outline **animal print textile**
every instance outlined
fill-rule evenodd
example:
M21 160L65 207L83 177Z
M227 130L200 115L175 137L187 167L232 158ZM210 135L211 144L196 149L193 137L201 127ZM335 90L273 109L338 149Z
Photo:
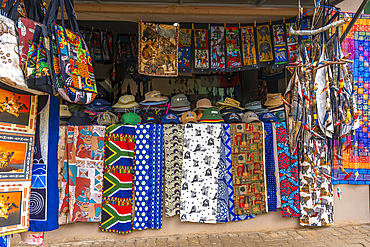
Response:
M235 213L238 215L257 214L269 212L268 211L266 188L266 178L264 160L264 128L262 123L244 123L240 124L230 124L231 132L231 149L232 155L234 199Z
M139 49L138 70L140 74L152 76L167 76L176 77L178 74L178 42L179 28L178 26L159 24L139 22Z
M207 70L210 68L209 49L209 45L208 38L209 40L208 33L208 29L194 29L194 53L195 51L194 59L195 57L194 69L197 69L201 71L203 70Z
M149 228L152 229L160 229L162 226L163 176L163 125L155 124L141 124L136 126L135 143L135 187L135 216L133 225L133 229L140 230Z
M243 56L243 60L244 66L257 66L257 60L255 44L256 44L255 39L254 30L253 26L244 26L242 27L241 28L241 35Z
M164 127L164 155L165 177L164 181L165 191L165 213L166 217L169 217L180 214L180 207L181 185L182 164L183 152L184 130L184 125L174 124L165 124Z
M181 197L180 220L185 222L216 223L217 207L217 196L219 171L221 136L221 124L196 124L188 123L185 127L183 157L183 169Z
M257 36L256 34L257 40L257 45L259 60L260 63L273 64L275 59L274 56L274 52L272 46L272 42L270 32L270 26L268 25L260 25L262 26L257 26Z
M282 65L287 63L288 61L288 53L287 49L286 38L285 25L283 24L275 24L277 25L272 25L273 33L274 48L275 54L275 65Z

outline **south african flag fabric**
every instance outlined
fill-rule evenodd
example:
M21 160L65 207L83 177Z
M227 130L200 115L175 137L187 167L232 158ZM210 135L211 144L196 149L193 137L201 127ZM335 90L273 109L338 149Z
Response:
M135 126L117 124L109 126L106 130L105 155L104 175L103 184L102 214L100 226L100 231L112 232L124 234L132 232L132 200L133 164L135 148Z

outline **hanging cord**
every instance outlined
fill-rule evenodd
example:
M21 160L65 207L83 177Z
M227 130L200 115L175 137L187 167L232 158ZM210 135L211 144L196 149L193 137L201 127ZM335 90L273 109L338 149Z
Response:
M297 19L295 23L290 27L289 34L303 36L308 36L317 34L325 31L331 28L339 26L344 24L350 21L350 17L345 13L344 13L337 9L324 5L318 5L314 7L313 7L298 19ZM321 28L313 30L294 30L293 27L302 17L307 16L310 11L317 8L318 7L325 7L331 9L332 9L341 13L344 15L344 18Z

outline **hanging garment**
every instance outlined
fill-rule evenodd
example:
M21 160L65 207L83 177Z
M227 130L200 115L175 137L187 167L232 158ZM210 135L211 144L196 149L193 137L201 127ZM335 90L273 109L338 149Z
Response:
M180 214L180 206L181 184L181 179L183 160L184 127L185 125L173 124L165 124L164 127L164 157L165 177L164 181L165 191L165 211L166 217L169 217Z
M296 148L292 155L287 142L286 122L282 122L276 124L277 143L278 159L279 163L280 185L281 196L282 216L285 217L300 217L299 198L298 168L297 152Z
M241 124L232 124L230 125L232 161L233 171L234 206L236 215L257 214L269 212L268 211L266 188L266 179L264 159L264 131L262 123L243 123Z
M100 222L101 218L101 204L103 183L104 148L105 126L67 126L68 150L68 181L67 185L69 188L69 222Z
M266 122L265 124L264 122L265 138L265 148L266 178L267 182L268 204L268 210L271 211L277 211L277 202L276 187L275 168L275 164L273 150L273 123L271 122Z
M105 155L103 186L102 211L100 226L101 231L113 232L123 234L132 232L132 199L133 167L133 163L135 147L135 126L117 124L107 127L106 132Z
M183 163L180 218L182 222L216 223L217 206L218 174L220 158L221 132L221 124L196 124L188 123L185 127L183 157Z
M66 137L67 133L67 126L59 126L59 131L58 154L58 172L59 178L58 176L59 199L59 220L58 218L59 225L68 223L69 209L69 186L67 185L68 179L68 166L67 145L67 141Z
M162 226L162 217L163 173L163 125L155 124L141 124L136 126L135 141L135 212L135 216L133 225L133 229L139 230L148 229L160 229Z
M55 182L58 178L58 168L55 164L58 162L58 158L57 154L58 150L58 139L54 137L58 136L59 128L59 99L51 96L38 96L38 109L35 142L35 148L33 160L30 202L30 222L29 231L36 232L51 231L59 228L58 219L58 184Z

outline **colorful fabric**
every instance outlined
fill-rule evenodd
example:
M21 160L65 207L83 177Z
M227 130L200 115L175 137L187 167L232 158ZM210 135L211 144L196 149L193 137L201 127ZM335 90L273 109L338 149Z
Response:
M245 27L241 27L242 49L243 53L243 58L244 66L256 66L257 64L256 48L255 47L256 44L255 39L254 30L253 26L243 26Z
M264 160L264 131L262 123L243 123L241 124L232 124L230 125L232 161L233 182L234 194L234 202L235 212L237 215L256 214L264 213L268 212L266 188L266 178Z
M26 231L28 232L24 232L20 233L21 239L21 240L24 244L31 245L35 245L39 246L43 245L44 239L44 232L36 232Z
M268 210L271 211L277 211L277 198L275 170L275 166L273 144L273 123L271 122L266 122L265 124L264 122L265 138L265 156L266 178L267 182L268 204Z
M229 200L228 201L229 206L230 220L233 221L238 221L243 220L250 219L255 217L255 215L237 215L235 212L234 199L233 176L232 171L231 148L230 129L230 125L228 124L222 124L223 130L221 134L221 153L220 162L224 162L226 165L227 169L226 180L227 180L228 192L227 190Z
M298 168L297 149L292 155L287 144L286 122L281 122L276 124L277 146L279 165L280 183L282 214L283 217L300 217L299 196Z
M167 76L176 77L178 74L178 46L179 26L139 22L139 51L138 70L140 74L152 76Z
M211 26L210 33L211 58L211 68L212 70L221 71L225 71L226 67L225 53L226 49L225 44L225 30L223 26Z
M66 137L67 133L67 126L59 126L59 131L58 154L58 174L59 202L59 220L58 218L59 225L68 223L69 209L69 186L67 186L68 178L68 162L67 141Z
M272 26L273 32L274 47L275 59L275 64L286 64L288 61L288 54L286 42L286 36L285 25L283 24L277 24Z
M209 69L209 62L210 64L209 57L208 34L208 29L194 29L194 50L195 54L194 57L195 61L194 67L195 69L204 70Z
M239 69L243 66L242 61L241 51L240 42L240 32L238 27L226 27L226 41L227 61L227 65L228 69Z
M37 122L35 140L35 147L32 170L31 190L30 203L30 222L29 231L36 232L52 231L59 228L58 219L58 203L59 199L58 194L58 184L55 182L58 178L58 167L55 165L58 161L57 153L58 151L58 139L54 137L58 136L59 128L59 99L51 96L38 96L38 107Z
M5 236L1 236L0 239L0 246L5 247L10 247L10 243L11 235L7 235Z
M93 43L92 48L94 57L92 61L96 63L102 63L103 59L102 52L101 39L101 35L99 31L93 31Z
M289 59L288 58L289 63L293 63L297 60L299 53L297 36L294 35L289 33L289 31L290 27L295 23L286 23L287 37L287 43Z
M183 157L183 174L182 181L180 219L184 222L216 223L217 207L217 198L219 169L221 137L220 139L221 129L221 124L196 124L188 123L185 127Z
M135 193L135 216L133 225L133 229L139 230L148 229L159 229L162 227L163 175L163 125L155 124L141 124L136 126L135 141Z
M180 28L179 35L179 45L178 66L181 71L185 71L183 70L186 69L190 70L191 68L191 49L192 33L192 29L182 28Z
M106 132L105 155L103 186L102 211L100 226L101 231L113 232L123 234L132 232L132 216L133 176L133 165L135 146L135 126L117 124L107 127Z
M184 125L174 124L165 124L164 127L164 154L165 178L164 182L165 190L165 213L166 217L169 217L180 214L181 179L183 160L182 161L183 155L184 131Z
M68 175L68 180L66 184L68 188L67 194L62 197L68 199L68 204L67 208L61 208L64 210L69 211L69 222L100 222L101 218L101 210L103 179L104 157L104 148L105 126L67 126L67 140L68 144L67 148L68 156L68 169L65 171Z
M270 32L270 26L268 25L260 25L262 26L257 26L257 36L256 34L257 41L257 45L259 60L260 63L267 62L273 62L274 60L273 52L272 47L272 42Z

